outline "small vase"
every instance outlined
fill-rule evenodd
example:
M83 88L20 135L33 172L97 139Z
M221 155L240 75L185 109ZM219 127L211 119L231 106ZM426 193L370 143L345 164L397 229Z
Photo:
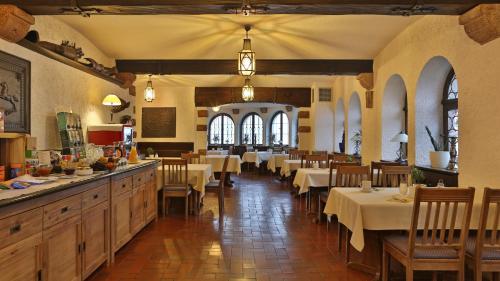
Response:
M438 168L443 169L447 168L448 165L450 160L450 155L448 151L431 151L430 154L431 167L434 168Z

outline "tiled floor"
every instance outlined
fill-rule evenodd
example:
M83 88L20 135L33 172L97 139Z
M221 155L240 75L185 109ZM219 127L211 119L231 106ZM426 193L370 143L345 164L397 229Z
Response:
M219 225L216 196L210 194L206 199L202 213L198 217L192 216L186 221L180 211L149 225L118 253L115 264L108 268L102 268L89 279L94 281L113 280L145 280L149 281L162 280L256 280L261 281L290 280L333 280L344 281L371 280L370 276L346 268L341 256L336 255L336 242L333 230L327 234L325 224L317 225L312 222L312 217L306 215L302 205L290 195L286 186L270 176L259 176L253 173L247 173L243 176L231 178L235 181L235 188L226 191L226 208L224 222L220 230Z

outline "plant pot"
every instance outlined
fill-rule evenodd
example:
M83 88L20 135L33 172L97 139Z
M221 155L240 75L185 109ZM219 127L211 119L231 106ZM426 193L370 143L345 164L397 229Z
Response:
M450 160L450 153L447 151L431 151L430 154L431 167L434 168L438 168L443 169L447 168L448 165Z

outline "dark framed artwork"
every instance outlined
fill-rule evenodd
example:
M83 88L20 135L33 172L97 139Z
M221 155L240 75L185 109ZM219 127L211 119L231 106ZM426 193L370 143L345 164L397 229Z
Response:
M30 92L31 88L30 84L31 66L30 62L21 58L9 54L4 52L0 51L0 107L5 111L5 132L30 133Z
M142 129L141 136L144 138L176 138L176 107L147 107L142 109Z

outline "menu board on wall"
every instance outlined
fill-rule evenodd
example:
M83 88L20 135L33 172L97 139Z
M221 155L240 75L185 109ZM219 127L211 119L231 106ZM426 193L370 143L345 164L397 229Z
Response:
M142 108L142 131L141 136L144 138L176 138L176 107L149 107L147 108Z

